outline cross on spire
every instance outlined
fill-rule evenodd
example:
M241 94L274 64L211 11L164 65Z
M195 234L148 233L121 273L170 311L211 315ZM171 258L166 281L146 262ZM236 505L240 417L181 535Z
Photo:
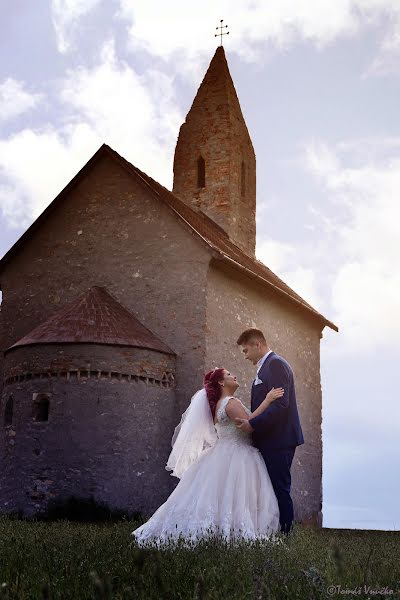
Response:
M221 25L216 27L217 30L220 29L219 33L215 34L214 38L220 36L221 40L219 41L221 41L220 45L222 46L222 37L223 35L227 35L229 34L229 30L228 32L223 32L223 29L228 27L228 25L223 26L222 23L223 23L223 19L220 20Z

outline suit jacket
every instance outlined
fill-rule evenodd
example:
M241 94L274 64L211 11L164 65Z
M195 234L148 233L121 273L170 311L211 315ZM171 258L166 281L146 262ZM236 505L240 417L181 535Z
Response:
M271 449L295 447L304 443L304 439L299 417L296 399L293 371L289 363L282 357L274 352L271 352L264 362L257 376L263 382L257 385L253 382L251 393L251 410L254 411L261 403L272 388L282 387L285 391L283 396L273 401L263 413L249 420L254 430L252 436L254 445L262 452Z

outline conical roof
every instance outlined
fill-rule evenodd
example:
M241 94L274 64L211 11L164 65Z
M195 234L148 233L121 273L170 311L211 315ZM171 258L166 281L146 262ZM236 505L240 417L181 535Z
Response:
M210 63L206 73L199 87L190 109L186 118L186 122L192 119L201 123L201 119L199 120L199 113L203 113L207 118L208 127L210 127L210 121L213 120L215 131L223 128L237 120L245 129L248 135L246 124L241 109L239 101L229 69L224 49L221 45L216 50L216 51Z
M7 349L6 352L17 347L36 344L75 343L91 343L111 345L122 345L146 348L174 355L174 352L141 323L137 319L134 315L118 302L104 287L93 286L72 301L58 310L49 318Z

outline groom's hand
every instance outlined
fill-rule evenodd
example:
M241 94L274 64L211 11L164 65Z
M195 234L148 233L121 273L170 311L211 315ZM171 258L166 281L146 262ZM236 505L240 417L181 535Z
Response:
M254 430L247 419L244 419L236 417L235 419L236 423L236 426L241 430L247 433L252 433Z

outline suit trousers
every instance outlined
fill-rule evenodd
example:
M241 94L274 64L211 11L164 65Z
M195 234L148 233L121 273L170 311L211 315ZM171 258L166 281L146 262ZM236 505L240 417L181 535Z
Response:
M280 530L284 533L289 533L293 525L294 516L292 499L290 495L291 485L291 473L290 471L296 447L291 447L282 449L268 449L261 452L267 468L276 497L278 502L280 514Z

